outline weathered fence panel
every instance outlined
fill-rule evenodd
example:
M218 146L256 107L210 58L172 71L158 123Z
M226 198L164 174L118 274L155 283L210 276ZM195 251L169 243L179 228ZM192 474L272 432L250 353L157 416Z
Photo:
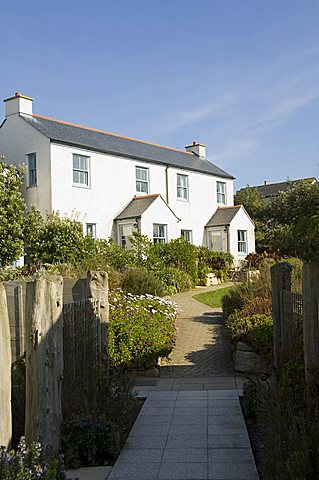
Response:
M25 434L27 443L37 440L41 441L47 455L54 455L58 453L60 446L60 426L62 421L61 392L63 376L63 321L62 312L63 282L62 277L42 277L27 284L26 295L26 413Z
M274 362L276 371L279 372L282 365L282 355L283 335L282 312L282 291L291 291L291 275L292 267L289 263L281 262L283 263L278 263L271 267L272 300L272 314L274 326Z
M11 351L10 332L9 321L5 288L1 282L0 285L0 446L3 445L9 448L12 435L11 397Z
M100 327L101 331L101 348L102 358L107 368L109 367L108 339L109 306L108 297L108 276L106 272L89 271L87 275L88 294L88 298L93 298L99 302L100 314L99 316L101 325Z
M25 321L24 317L25 301L25 296L26 282L20 281L13 281L9 282L4 282L4 286L6 291L10 328L12 362L16 361L25 353Z
M312 263L305 263L303 267L303 298L304 302L303 311L303 333L304 345L305 367L306 378L309 383L315 378L312 377L318 377L319 365L319 333L318 310L319 288L319 265Z
M98 367L101 360L102 332L102 326L99 319L100 313L100 306L99 301L92 299L88 299L64 305L63 310L64 329L63 336L64 375L62 400L63 410L63 414L66 418L76 414L82 414L90 408L95 405L98 376Z

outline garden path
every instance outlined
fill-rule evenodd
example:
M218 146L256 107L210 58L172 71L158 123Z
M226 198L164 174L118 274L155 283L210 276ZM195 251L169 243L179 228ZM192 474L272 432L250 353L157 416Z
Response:
M109 476L110 480L257 480L258 476L239 400L241 392L234 374L231 359L230 348L225 339L221 311L204 305L192 298L196 290L171 297L183 310L178 323L177 343L169 362L163 362L161 370L161 378L136 378L136 392L139 397L147 397L124 447Z

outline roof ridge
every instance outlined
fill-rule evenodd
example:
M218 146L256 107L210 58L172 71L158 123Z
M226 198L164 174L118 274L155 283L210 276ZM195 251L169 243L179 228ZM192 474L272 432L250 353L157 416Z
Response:
M95 132L109 135L122 138L129 140L138 142L153 146L159 147L161 148L175 151L191 155L194 153L188 151L172 147L170 147L151 142L146 141L127 136L105 131L101 129L98 129L77 124L70 122L68 122L50 117L38 114L33 114L33 117L42 119L49 120L71 126L84 129L85 130L93 131Z

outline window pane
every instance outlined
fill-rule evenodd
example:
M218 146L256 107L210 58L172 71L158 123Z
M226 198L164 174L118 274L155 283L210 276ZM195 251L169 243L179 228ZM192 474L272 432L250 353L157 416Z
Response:
M73 155L73 168L75 169L79 169L79 156L77 155Z

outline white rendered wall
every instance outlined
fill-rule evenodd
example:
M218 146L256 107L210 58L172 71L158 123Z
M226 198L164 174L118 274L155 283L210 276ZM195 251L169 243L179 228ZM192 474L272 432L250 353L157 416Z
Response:
M6 163L18 166L28 163L26 155L30 153L36 153L37 171L37 186L27 187L27 182L28 174L26 171L22 192L28 206L35 204L44 216L51 208L51 196L50 173L50 140L40 133L26 122L17 114L8 117L0 129L0 155L4 155Z
M144 213L141 219L141 233L148 236L151 240L153 237L153 225L154 223L167 225L167 241L180 237L180 228L178 220L176 217L164 202L161 197L158 197Z
M161 166L147 164L120 157L113 156L78 148L53 144L51 148L52 190L52 208L70 216L77 214L79 219L84 223L97 223L97 237L103 238L116 237L116 233L113 230L113 221L116 217L131 200L136 195L142 195L136 191L135 166L149 167L150 173L150 187L153 192L159 193L165 189L165 177ZM90 157L90 188L73 186L73 153L84 155Z
M245 260L245 257L250 253L255 252L255 241L254 226L242 207L235 216L230 225L229 230L230 252L235 258L234 262L239 265L241 261ZM237 231L240 230L247 230L247 253L238 253L238 240Z
M132 199L134 195L142 195L136 191L135 174L135 166L149 168L150 194L160 193L166 201L166 182L165 165L159 165L98 153L83 149L55 144L51 145L52 199L52 209L59 210L61 214L71 215L79 214L78 218L84 223L97 223L97 236L103 238L116 235L113 229L113 220ZM172 234L172 238L179 238L181 229L192 230L194 244L203 244L204 226L216 209L216 177L178 169L168 168L169 200L170 207L181 220ZM90 169L91 175L89 188L73 186L73 152L90 157ZM189 201L177 200L177 173L187 174L189 178ZM232 180L225 180L227 187L228 206L232 204Z
M181 220L180 225L180 229L193 230L193 243L202 246L205 242L204 228L206 224L212 216L217 207L217 181L225 182L226 186L226 205L229 206L233 205L233 181L228 179L221 178L190 171L186 171L181 169L169 168L168 172L169 186L169 203L172 209ZM188 175L189 197L188 201L177 198L177 174Z

